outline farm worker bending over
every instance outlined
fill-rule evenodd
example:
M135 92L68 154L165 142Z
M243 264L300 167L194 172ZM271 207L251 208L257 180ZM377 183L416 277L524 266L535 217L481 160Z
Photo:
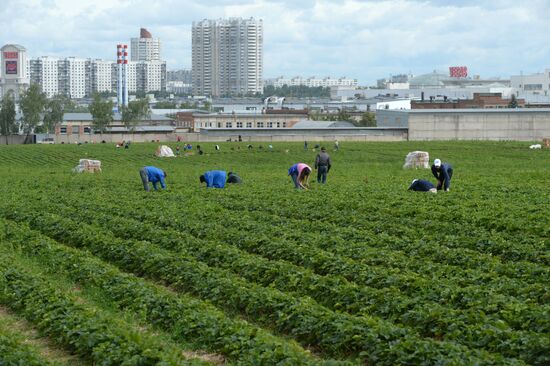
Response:
M434 159L434 163L431 167L432 173L438 181L437 190L444 189L448 192L450 187L450 183L453 173L453 169L451 165L447 163L442 163L440 159Z
M200 183L206 183L206 188L224 188L226 180L226 172L221 170L211 170L213 171L208 171L201 175L199 179L200 179Z
M430 182L430 181L418 179L414 179L408 189L409 190L425 192L428 192L437 193L437 190L433 183Z
M297 189L307 189L309 186L308 182L310 174L312 170L307 164L301 163L297 163L289 168L288 173Z
M160 186L164 189L166 189L165 179L167 175L165 171L153 166L144 166L140 171L140 175L145 191L150 191L149 182L152 183L155 190L158 190L157 183L160 183Z
M242 183L242 179L236 174L232 172L229 172L227 180L228 185L229 184L238 184Z
M316 156L314 168L318 170L317 175L317 182L325 184L326 182L327 175L331 167L331 162L329 154L326 151L325 147L321 147L320 153Z

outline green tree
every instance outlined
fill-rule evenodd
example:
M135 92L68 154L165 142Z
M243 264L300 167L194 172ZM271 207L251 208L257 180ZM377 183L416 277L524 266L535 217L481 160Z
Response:
M508 108L517 108L518 106L517 100L515 94L512 94L511 97L511 99L508 105Z
M55 129L55 125L63 122L64 111L66 103L67 98L60 96L55 96L47 102L44 116L43 121L44 131L49 134Z
M20 101L20 107L23 115L22 124L23 130L27 135L31 133L41 120L47 100L45 94L40 91L40 87L36 84L32 84L23 94Z
M147 99L139 99L134 101L129 102L128 106L122 106L121 111L121 119L125 126L133 132L135 129L135 127L141 120L150 118L150 112L149 103Z
M308 97L315 98L326 97L330 97L330 88L326 87L309 87L302 85L293 86L289 86L285 84L281 87L276 87L269 85L264 87L263 96L265 98L274 95L288 97Z
M376 121L375 114L372 112L366 112L362 114L362 117L360 121L359 122L359 126L368 127L376 127Z
M6 146L8 143L8 135L9 135L17 131L17 125L15 120L16 114L15 108L15 104L11 90L5 94L2 100L0 107L0 130L1 134L5 136L6 142Z
M100 95L96 93L93 97L93 100L89 107L90 112L92 115L92 123L94 127L99 130L101 135L105 132L106 128L113 120L113 114L114 116L113 107L114 105L112 101L103 101Z
M160 101L155 104L155 108L160 109L176 109L177 107L177 106L175 102L164 101Z

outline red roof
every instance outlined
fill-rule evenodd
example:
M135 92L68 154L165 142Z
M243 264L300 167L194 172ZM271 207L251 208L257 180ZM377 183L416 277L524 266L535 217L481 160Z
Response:
M145 28L141 28L140 31L140 38L152 38L152 36L150 32L146 29Z

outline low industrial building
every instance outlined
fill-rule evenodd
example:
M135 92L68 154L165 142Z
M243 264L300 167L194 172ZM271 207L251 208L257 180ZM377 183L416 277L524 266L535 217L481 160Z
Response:
M173 139L176 127L173 119L159 115L151 115L149 119L143 121L138 124L132 129L127 128L122 122L120 113L115 113L113 117L113 121L102 135L93 127L93 116L89 113L65 113L61 124L56 125L54 135L56 143L96 143L104 140L108 142L115 142L125 140L142 141L142 142L155 140L169 140Z

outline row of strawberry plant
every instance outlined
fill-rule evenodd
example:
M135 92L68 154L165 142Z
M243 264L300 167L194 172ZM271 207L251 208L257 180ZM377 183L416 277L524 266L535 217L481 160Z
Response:
M20 314L36 326L47 335L82 357L88 359L92 362L104 365L205 365L206 362L183 359L178 350L155 345L123 327L119 321L98 311L80 304L75 299L53 285L41 276L35 275L25 270L23 265L19 264L15 256L1 253L0 258L3 263L8 264L0 267L0 302Z
M441 338L445 340L452 340L473 348L483 348L492 352L497 352L509 357L519 357L530 362L546 348L550 346L550 338L538 333L515 331L508 327L496 314L489 316L480 311L458 311L442 306L436 302L402 296L395 288L376 289L354 285L339 277L331 277L319 276L306 269L284 262L267 260L219 243L193 238L171 229L159 229L146 223L100 213L74 209L66 206L57 206L65 215L110 229L115 235L128 239L148 238L149 241L169 250L174 250L202 261L209 265L223 268L264 286L271 285L284 292L289 292L310 296L321 304L337 310L344 310L353 314L358 313L370 314L386 318L390 318L414 329L424 336Z
M200 223L192 219L180 220L179 227L185 230L194 230L209 236L214 235L216 239L227 241L236 244L240 238L247 237L251 233L261 232L263 236L274 238L273 242L282 242L293 243L303 241L309 237L308 243L314 243L312 248L308 245L312 251L323 250L333 256L359 262L363 265L376 262L368 267L374 270L376 268L383 272L388 272L388 265L396 257L387 252L371 255L372 250L365 253L359 250L350 251L350 249L361 248L361 244L322 236L312 237L307 235L308 229L302 225L302 230L285 224L281 225L268 225L268 223L257 222L245 215L227 213L223 216L216 212L212 215L217 219L211 219L202 214ZM439 284L433 283L433 278L440 278L449 283L459 283L464 286L482 284L492 288L492 292L496 291L504 294L533 299L538 299L544 296L546 284L545 278L550 279L550 271L541 265L528 267L532 270L527 274L523 272L523 278L501 277L502 271L496 272L490 272L479 269L471 268L464 270L453 266L449 266L431 262L427 260L422 261L410 259L401 261L402 266L393 269L401 275L417 276L419 280L424 279L439 287ZM432 257L439 256L435 251L431 243L422 242L413 245L420 248L420 253L433 252ZM148 212L138 213L150 219ZM228 231L233 233L233 238L227 236ZM502 268L515 266L506 263ZM329 246L321 243L330 242L334 243ZM189 228L193 223L197 223L193 229ZM523 271L526 266L519 266Z
M261 222L257 224L255 220L264 220L268 223L273 222L268 216L267 220L263 214L252 217L241 215L237 218L228 211L221 211L217 208L213 217L206 212L212 211L200 205L200 213L192 207L186 208L191 211L179 222L183 225L196 214L201 215L204 219L201 223L200 231L206 231L210 221L215 220L212 224L217 226L211 230L220 233L218 224L228 227L238 227L244 230L256 232L262 231L267 235L279 238L285 238L292 241L307 238L311 238L310 242L322 249L332 253L358 260L365 264L370 264L379 266L384 265L384 272L389 267L408 268L416 273L428 276L431 283L434 276L449 280L454 279L463 286L469 283L478 284L482 282L492 281L497 283L501 289L500 293L524 296L533 299L542 299L540 285L526 286L523 282L519 285L513 281L505 281L501 276L518 277L524 282L528 283L532 282L546 284L550 278L550 271L545 267L528 262L516 263L502 263L488 255L475 259L480 256L470 250L454 251L433 242L427 243L422 241L408 244L408 250L417 254L412 258L402 253L369 246L365 243L345 240L333 234L338 233L338 229L331 230L330 237L318 235L311 237L312 228L308 227L306 222L300 222L298 226L304 230L293 230L293 224L285 222L281 229L267 226ZM471 265L468 270L460 268L464 263L464 257ZM128 204L118 204L117 212L123 210ZM428 261L430 257L446 265L441 265ZM172 207L171 202L162 202L163 206ZM178 214L174 211L174 221L177 221ZM157 205L156 201L152 201L152 206ZM293 232L300 237L295 239ZM148 214L143 211L142 215ZM142 204L147 205L147 201Z
M235 311L284 333L290 334L305 345L313 345L326 354L359 356L370 362L379 364L428 363L432 364L441 362L499 364L516 363L520 361L477 350L473 350L453 343L418 338L405 329L397 327L378 319L365 316L353 317L329 311L306 298L294 298L278 291L253 285L219 269L210 268L199 262L167 252L150 244L137 241L122 241L95 228L50 214L38 214L31 209L8 213L9 217L19 221L26 221L33 227L44 233L68 244L81 247L132 272L166 282L180 290L192 292L230 310Z
M185 295L177 295L136 277L126 274L85 252L62 245L50 238L30 229L25 225L21 225L8 221L0 222L4 233L3 242L38 260L50 273L67 275L81 286L92 287L101 291L105 300L124 310L129 310L144 316L146 321L171 334L174 340L193 344L197 347L206 347L211 351L218 352L235 361L248 364L270 364L287 363L295 365L305 365L315 363L310 354L292 342L280 339L261 329L251 326L246 322L227 318L224 314L211 305Z
M393 266L399 266L399 263L413 257L418 259L419 267L414 270L423 270L422 265L429 260L439 263L455 266L456 272L468 274L463 268L474 269L480 271L497 273L501 276L516 277L528 282L535 281L546 283L550 278L550 270L539 263L524 261L504 261L490 253L486 254L474 249L465 248L461 245L448 246L434 241L418 240L417 237L426 238L433 235L429 232L449 232L456 233L456 230L448 231L425 225L420 228L412 222L404 222L400 230L407 230L395 236L395 224L389 230L383 231L376 225L372 225L372 219L367 220L371 226L375 226L377 230L361 228L355 223L360 220L354 219L354 225L344 225L333 222L328 219L323 219L321 225L317 222L299 217L290 219L282 217L276 212L265 212L262 204L261 209L252 209L250 204L244 204L243 210L248 217L248 222L277 223L277 227L272 228L272 235L289 234L299 229L300 240L305 239L319 246L323 249L333 251L338 254L372 263L376 263L381 255L395 254L397 249L405 254L400 257L394 257L391 262ZM225 209L231 211L235 210L235 203L228 197L221 197L218 201ZM453 241L463 243L463 239L458 237ZM536 251L532 256L539 256L541 251ZM521 245L521 249L525 252L529 249ZM284 228L284 232L275 231L279 228ZM469 232L468 238L474 237L473 233ZM330 237L326 236L327 231L331 233ZM437 265L434 265L433 269L437 270ZM237 204L243 204L241 199ZM347 245L340 245L343 241Z
M402 292L422 302L437 300L446 306L454 305L467 310L468 318L472 318L472 314L478 314L478 317L484 318L485 314L489 314L497 321L504 320L516 329L543 332L549 328L548 320L543 316L545 310L530 303L536 300L526 302L517 300L508 296L497 295L494 288L485 288L481 291L479 286L462 287L451 284L444 286L439 282L430 283L427 281L416 283L416 287L401 288ZM386 288L388 284L394 286L399 283L386 271L380 270L377 274L374 267L366 266L349 261L345 262L329 254L324 257L322 252L316 252L306 247L289 244L285 246L277 245L278 240L259 240L252 238L249 242L237 234L234 244L241 247L245 244L249 246L253 244L253 249L243 248L253 252L269 252L267 257L280 259L282 251L287 254L283 258L299 264L296 260L312 261L320 258L323 264L330 264L328 274L343 274L346 278L349 274L355 276L366 274L369 281L365 281L366 286L373 284L377 287ZM164 227L171 224L188 226L189 222L182 223L183 220L174 219L172 215L168 215L165 219L147 215L147 221L161 220ZM124 214L125 209L133 210L127 205L106 210ZM409 286L418 280L414 277L406 277L400 273L401 283L409 281ZM422 318L421 314L413 313L412 319L417 322ZM202 231L207 224L196 223L195 227ZM544 289L541 297L531 297L544 303ZM381 282L370 281L374 274L379 278ZM144 214L136 209L133 214L139 216ZM382 297L382 307L387 306L385 297ZM270 252L275 245L276 255L272 256ZM425 298L423 300L418 296L418 289ZM425 324L432 329L432 320ZM429 319L433 318L434 311L429 311L430 315ZM218 232L223 232L224 228L220 227ZM428 332L436 332L437 328ZM445 296L437 298L438 294ZM370 303L377 297L372 297ZM228 240L226 235L223 240ZM96 205L93 211L97 211Z
M408 261L415 270L389 269L380 263L376 266L368 265L324 251L304 246L297 248L293 240L286 240L283 233L269 233L271 228L254 224L242 217L236 218L229 214L214 219L191 215L179 219L175 213L162 217L148 211L135 209L131 204L102 205L88 204L94 210L106 210L115 214L136 216L143 220L151 221L160 225L174 227L202 238L203 237L233 244L244 250L260 254L272 259L283 259L293 261L303 257L307 259L316 258L324 258L321 264L313 267L316 272L320 266L331 269L350 268L344 272L317 272L321 274L341 274L351 281L375 287L397 286L408 295L430 287L435 290L428 293L431 299L435 293L441 293L453 298L454 302L444 298L438 299L438 301L470 309L472 304L468 303L460 303L461 299L476 298L474 299L495 297L500 302L508 302L507 297L514 296L523 301L546 303L547 291L545 283L526 284L522 281L502 278L499 274L473 270L457 271L454 267L425 265L426 271L434 272L429 277L417 275L417 261L411 259ZM457 288L460 284L462 295L456 296L448 288ZM463 272L471 276L471 283L462 277ZM250 235L249 232L263 233L261 238L257 239L259 235ZM271 251L275 246L278 257L273 255ZM308 252L296 256L296 250ZM309 266L305 262L295 263L302 266ZM366 273L368 277L357 277ZM520 327L526 323L519 321ZM388 263L394 258L389 257ZM510 302L515 302L512 297Z
M513 327L521 330L544 331L549 329L549 322L542 314L547 292L544 285L525 285L517 291L524 293L526 300L522 301L498 292L499 288L477 285L463 286L461 282L444 285L443 279L427 279L414 274L407 275L400 271L370 266L302 245L298 245L276 238L271 238L262 234L243 236L239 229L234 227L226 228L213 222L192 222L175 218L171 215L160 217L148 214L146 210L131 210L136 218L157 223L160 227L185 227L184 232L189 232L198 237L227 242L252 253L257 253L267 258L288 260L298 265L313 269L317 273L324 275L341 275L349 280L362 285L383 288L390 286L398 287L403 293L412 296L424 295L428 299L436 300L444 305L468 310L472 312L496 313ZM205 227L212 227L216 225L217 230L206 230ZM124 212L121 207L111 212ZM542 305L535 305L538 300ZM507 287L499 291L505 292Z
M350 222L354 222L353 229L359 232L359 237L363 232L382 233L389 233L389 237L409 237L416 238L420 235L428 237L433 236L433 232L459 234L458 240L446 241L446 246L463 248L467 247L472 250L491 255L498 256L507 261L527 260L536 263L549 263L550 258L544 255L546 251L544 245L539 239L545 236L535 236L528 241L522 238L523 242L519 243L517 233L506 234L492 230L488 230L484 227L476 224L476 215L470 214L459 217L459 212L453 211L448 219L442 217L438 220L419 227L416 223L418 219L418 209L412 214L403 210L392 210L392 220L388 220L387 206L379 202L379 207L371 207L367 210L352 210L348 215L345 210L323 211L318 219L336 226L350 227ZM236 201L231 197L227 197L225 206L233 210L245 210L260 212L262 216L270 213L279 218L288 218L292 220L299 220L303 218L300 212L306 211L315 212L317 203L314 199L302 198L291 206L268 200ZM326 205L330 207L339 207L344 202L350 204L342 192L338 195L333 192L333 197L327 197ZM492 237L491 245L481 245L480 238ZM378 240L373 244L384 246L385 242ZM396 229L395 220L400 220L401 225ZM320 230L319 226L311 229ZM370 204L377 204L371 200ZM290 211L287 207L294 207ZM396 244L389 241L390 245Z
M0 330L0 365L7 366L42 366L55 365L55 363L50 361L46 358L42 357L36 350L25 343L22 335L13 333L15 331L7 332Z

